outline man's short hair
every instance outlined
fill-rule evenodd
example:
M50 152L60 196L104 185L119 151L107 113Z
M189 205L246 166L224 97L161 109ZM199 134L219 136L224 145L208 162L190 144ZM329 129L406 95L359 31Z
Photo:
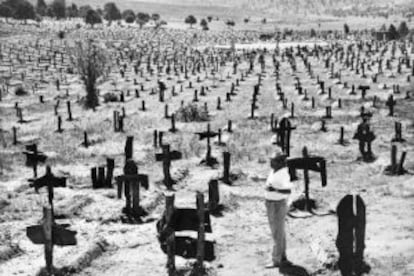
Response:
M286 161L287 157L287 155L280 152L277 152L273 154L270 159L271 162L281 163Z

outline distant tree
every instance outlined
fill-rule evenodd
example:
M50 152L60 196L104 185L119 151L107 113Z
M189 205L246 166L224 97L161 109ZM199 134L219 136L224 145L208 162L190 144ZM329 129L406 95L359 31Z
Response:
M207 19L209 23L211 23L213 18L212 16L208 16Z
M190 27L191 29L193 25L197 23L197 20L194 15L191 15L187 16L184 22L185 22L185 23L190 25Z
M397 31L397 30L393 24L390 24L389 28L388 29L388 39L391 40L395 40L399 38L398 35L399 35Z
M245 21L243 22L247 24L249 22L249 18L245 18L244 20Z
M227 26L230 27L234 27L235 26L235 22L232 20L227 20L226 23Z
M403 38L409 34L409 30L406 22L404 21L402 22L401 22L398 28L398 33L400 38Z
M66 12L66 16L70 18L80 17L79 16L79 12L78 8L76 4L72 3L72 5L67 7Z
M312 38L317 36L316 31L312 28L310 32L310 35Z
M85 23L88 24L89 24L93 27L95 24L99 24L102 23L102 19L98 12L92 9L89 9L86 13L85 19Z
M159 21L161 17L158 13L155 13L151 15L151 20L153 20L155 22Z
M47 5L44 0L37 0L36 9L36 11L39 15L44 16L46 15L47 7Z
M85 108L94 108L99 105L99 100L98 95L97 84L100 79L107 77L109 61L106 52L91 40L86 41L88 42L77 42L75 46L68 49L71 62L76 69L84 84L86 92ZM97 15L98 15L96 11L92 11ZM88 10L88 14L92 13Z
M148 13L144 13L140 12L138 14L137 12L136 18L137 22L140 26L141 29L145 24L147 24L148 23L150 19L150 15Z
M53 8L49 5L46 10L46 16L50 17L54 17L55 16L54 13Z
M25 20L30 19L35 19L36 15L34 7L31 3L25 0L10 0L3 3L14 2L15 2L15 6L13 14L13 16L15 19L27 21ZM9 6L13 8L12 4Z
M0 5L0 17L2 17L6 18L6 22L8 22L8 18L12 17L13 13L13 9L9 6L3 3L1 4Z
M345 23L344 26L344 31L345 35L348 35L350 33L350 29L348 25Z
M58 19L61 19L66 17L66 9L65 0L54 0L50 5L53 11L54 16Z
M265 18L262 19L262 24L266 24L267 23L267 19Z
M160 28L160 27L168 24L165 20L161 20L157 22L156 27L156 28Z
M132 10L128 9L126 10L122 13L122 17L125 21L125 22L129 23L133 23L136 19L136 15L135 14Z
M85 18L86 17L89 10L93 10L93 8L89 5L83 5L85 6L80 6L79 9L78 13L79 17Z
M203 18L200 22L200 25L201 27L208 26L208 24L207 20Z
M200 25L204 31L209 30L208 25L208 24L207 20L203 18L200 22Z
M113 21L122 19L120 10L118 8L115 3L111 2L104 4L104 18L109 21Z

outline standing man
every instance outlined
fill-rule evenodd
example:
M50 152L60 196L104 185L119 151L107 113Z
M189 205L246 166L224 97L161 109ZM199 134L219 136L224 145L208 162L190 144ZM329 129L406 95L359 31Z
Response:
M289 172L286 163L287 156L280 153L271 158L270 163L272 169L267 179L266 184L265 203L272 236L274 242L271 262L265 266L268 268L273 268L288 265L291 263L287 260L286 251L286 244L285 221L288 210L288 200L293 188L290 178Z

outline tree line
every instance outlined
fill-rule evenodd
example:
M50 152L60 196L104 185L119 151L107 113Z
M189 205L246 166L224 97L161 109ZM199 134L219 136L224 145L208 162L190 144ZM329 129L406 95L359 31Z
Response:
M59 19L72 18L83 18L87 24L93 25L102 23L104 19L110 22L115 21L124 20L128 23L132 23L137 22L141 27L151 21L153 21L156 27L167 24L164 20L161 20L161 16L157 13L151 14L140 12L135 12L130 9L125 10L121 12L115 3L111 2L105 4L103 9L99 8L94 9L89 5L78 6L73 3L67 6L65 0L53 0L49 5L43 0L38 0L35 6L31 4L28 0L5 0L0 5L0 17L9 18L13 18L19 20L32 20L41 21L42 17L47 17Z
M160 15L156 13L151 14L143 12L138 12L128 9L121 11L114 2L106 3L103 8L98 8L94 9L89 5L78 6L73 3L67 6L65 0L54 0L48 5L45 0L37 0L36 5L32 5L28 0L5 0L0 5L0 17L8 18L13 18L19 20L35 20L39 22L45 17L60 19L71 18L83 18L87 24L93 25L103 23L103 18L109 22L123 20L127 23L132 23L136 22L141 28L149 22L153 22L156 28L167 24L166 20L162 20ZM206 31L209 30L209 24L213 19L212 15L205 18L201 19L200 24L201 28ZM189 15L184 19L184 23L188 24L191 28L199 22L194 15ZM234 27L236 23L232 20L228 20L224 23L229 27ZM219 20L217 17L215 20Z

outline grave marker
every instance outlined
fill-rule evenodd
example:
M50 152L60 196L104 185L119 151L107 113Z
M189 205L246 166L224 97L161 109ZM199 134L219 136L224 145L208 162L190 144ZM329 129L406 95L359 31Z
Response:
M41 225L30 226L26 228L26 234L29 239L35 244L44 244L45 251L46 268L46 272L50 275L54 275L53 260L53 245L66 246L73 246L77 244L76 237L77 232L65 229L69 225L63 225L55 224L54 220L53 211L52 207L43 207L43 220Z
M199 139L200 141L206 139L207 143L207 146L206 157L200 162L205 164L208 166L213 166L218 163L216 159L211 155L211 138L213 138L217 136L218 134L218 132L212 132L210 128L210 124L207 124L207 131L201 132L196 132L195 135L196 133L199 137Z
M138 167L132 159L128 159L125 164L124 169L124 174L120 176L116 177L117 184L118 188L118 198L120 199L122 196L122 189L124 189L124 195L126 200L126 204L123 211L126 215L129 222L141 222L141 217L147 213L140 205L140 186L148 190L149 186L148 175L142 174L138 174Z
M299 169L303 169L304 173L305 197L305 211L312 212L312 208L309 193L309 186L310 182L309 175L309 171L319 172L321 176L322 187L325 187L327 184L326 161L323 157L317 156L309 156L305 146L302 151L303 157L301 158L293 158L287 160L287 165L290 171L293 171Z
M66 178L64 177L56 177L52 174L50 166L47 166L45 175L39 178L29 179L30 185L28 186L33 187L34 187L37 193L39 189L43 187L47 187L48 191L48 197L49 203L52 209L53 209L54 188L59 187L66 187Z
M172 185L174 184L174 180L171 177L170 171L171 161L178 160L182 159L182 153L178 151L170 151L170 145L166 144L167 145L162 145L162 153L157 154L155 155L156 159L156 161L164 163L163 164L163 169L164 179L163 181L166 186L168 190L172 190Z
M366 210L365 205L362 199L359 195L346 195L338 204L336 211L338 218L338 233L336 241L336 246L339 252L339 256L338 265L341 272L342 276L355 275L361 275L369 272L370 268L363 260L363 255L365 247Z

